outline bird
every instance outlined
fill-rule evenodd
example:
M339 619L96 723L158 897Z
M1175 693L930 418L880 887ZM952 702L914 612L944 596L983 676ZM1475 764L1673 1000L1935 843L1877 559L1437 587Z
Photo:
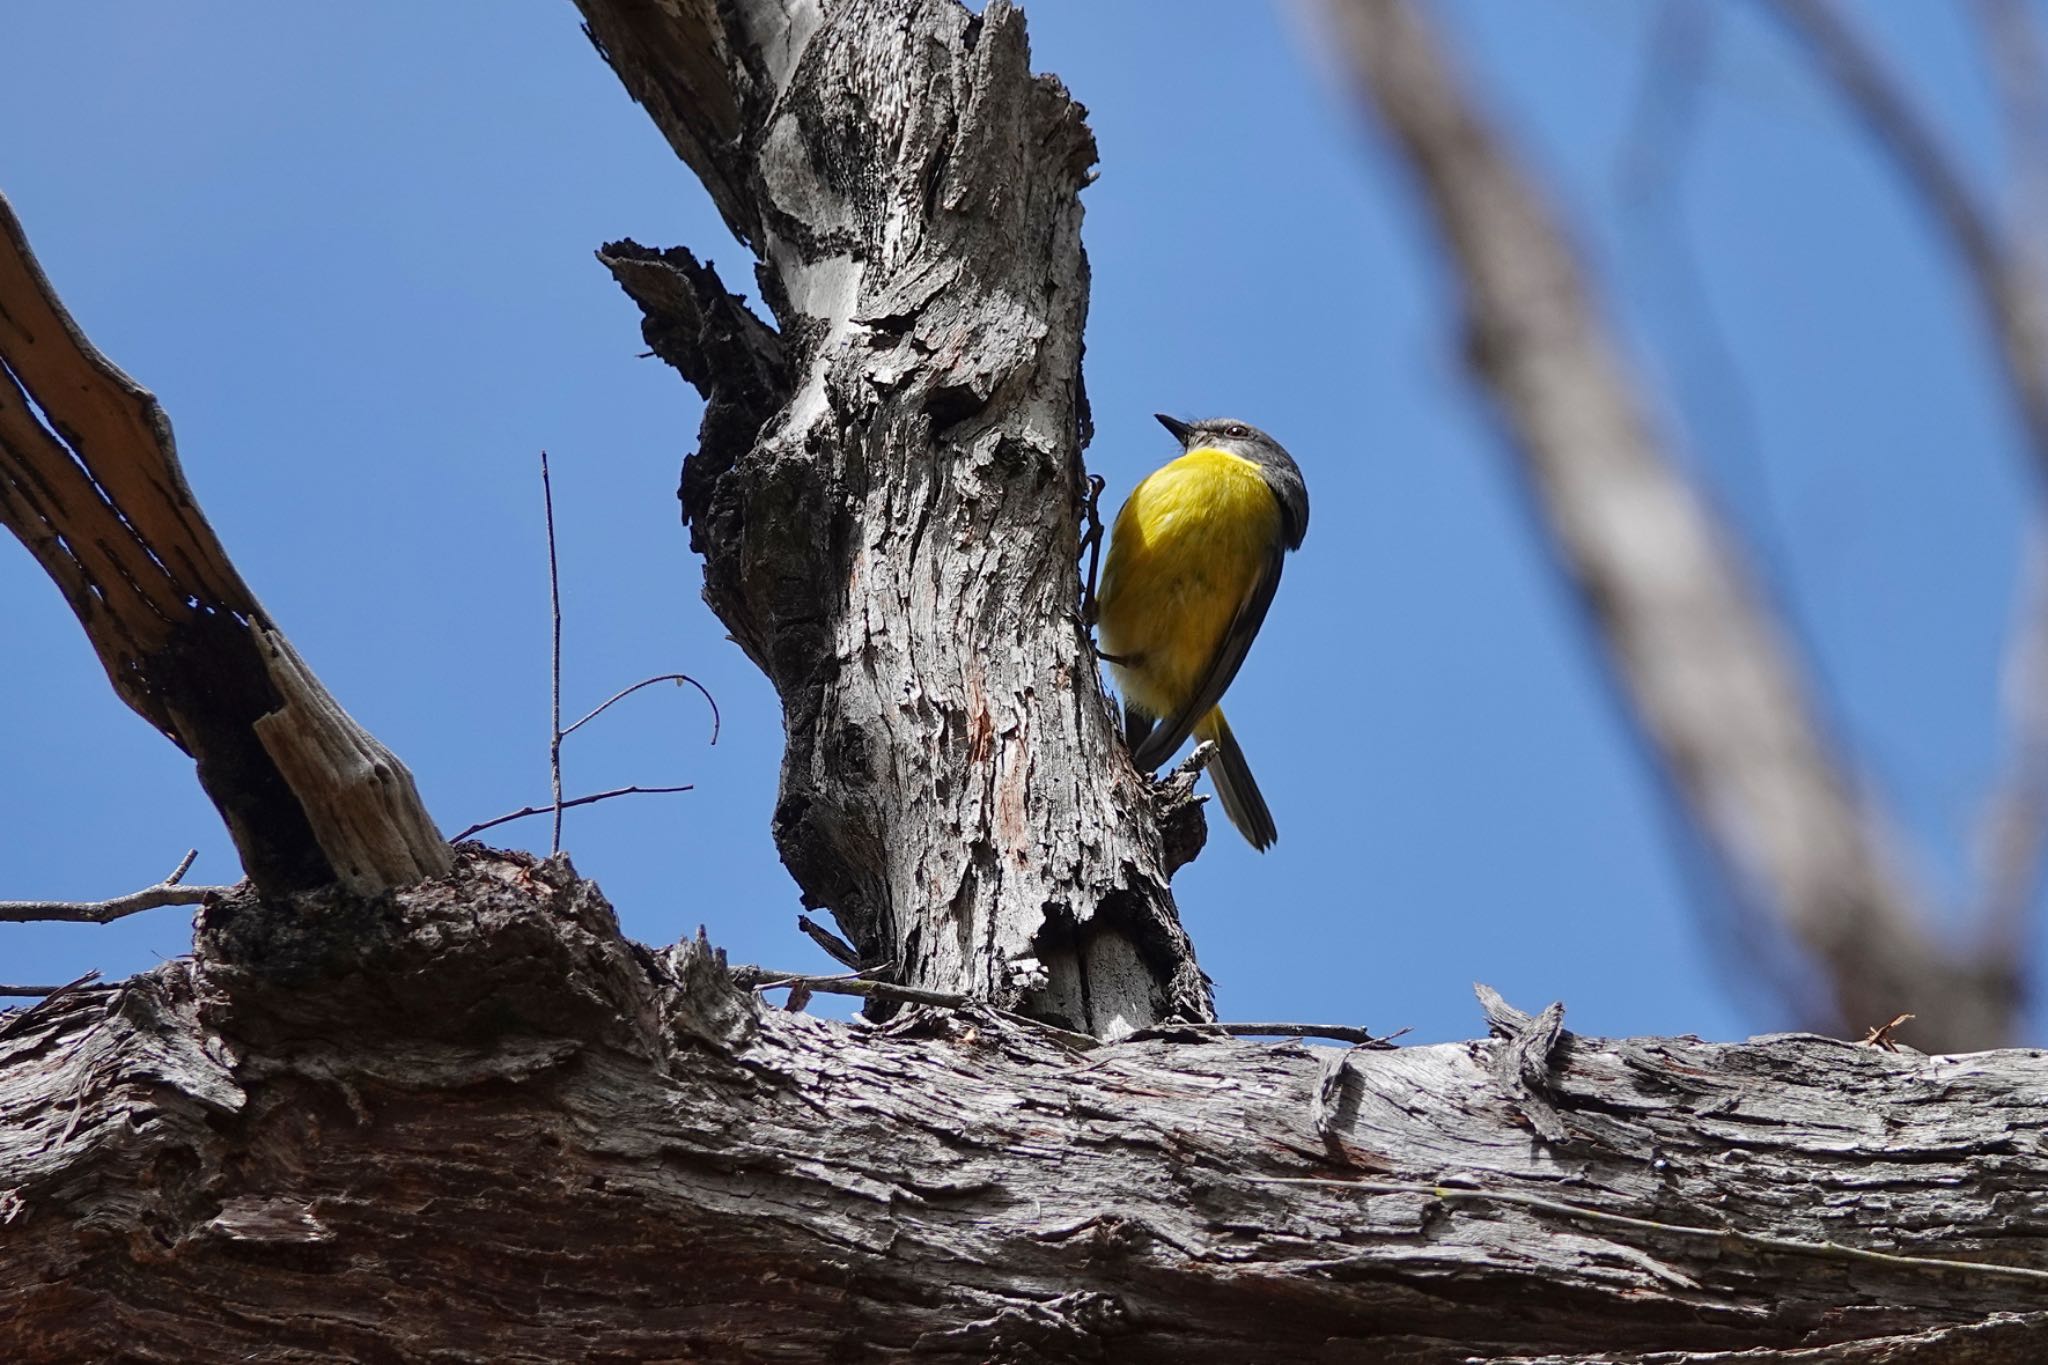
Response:
M1188 422L1158 413L1155 418L1181 443L1181 454L1136 485L1115 518L1096 603L1100 656L1108 663L1124 700L1126 740L1136 767L1148 773L1174 754L1191 734L1217 745L1209 773L1227 817L1257 851L1277 841L1277 827L1219 704L1267 615L1288 552L1301 547L1310 510L1305 482L1295 461L1274 438L1248 423L1226 417Z

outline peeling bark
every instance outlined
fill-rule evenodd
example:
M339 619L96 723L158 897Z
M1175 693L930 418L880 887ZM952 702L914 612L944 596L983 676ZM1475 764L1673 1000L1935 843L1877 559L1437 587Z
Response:
M1740 1044L1583 1038L1491 1003L1498 1040L1384 1051L1167 1039L1078 1050L984 1012L921 1012L866 1030L761 1007L700 941L653 953L620 938L609 905L565 864L465 847L455 874L386 898L306 895L280 917L247 896L207 906L196 958L0 1017L0 1347L14 1360L697 1360L1554 1361L1744 1360L2033 1361L2048 1351L2047 1272L2048 1254L2048 1057L2033 1051L1931 1059L1792 1034Z
M1096 156L1081 110L1056 80L1031 74L1021 15L999 0L980 17L939 0L580 2L594 41L756 254L772 329L690 253L614 242L600 256L645 313L648 343L706 395L709 411L680 488L693 545L705 558L705 598L779 690L787 735L774 837L809 906L829 907L867 965L890 963L905 984L982 995L1098 1035L1211 1014L1209 993L1173 907L1152 788L1126 761L1075 614L1086 407L1079 370L1088 285L1078 196Z

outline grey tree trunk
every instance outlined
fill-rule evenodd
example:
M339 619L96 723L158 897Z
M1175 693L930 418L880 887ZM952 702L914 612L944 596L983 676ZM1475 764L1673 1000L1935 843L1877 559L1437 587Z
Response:
M1146 784L1125 760L1076 611L1086 409L1079 366L1088 287L1078 196L1096 156L1081 110L1056 80L1032 75L1021 14L999 0L980 17L938 0L688 0L674 5L578 0L596 44L759 258L758 283L780 327L771 330L688 253L613 243L601 257L646 313L649 343L704 392L710 407L680 490L711 605L779 690L788 734L774 836L809 905L831 908L866 964L892 963L902 983L978 994L1094 1034L1111 1035L1171 1018L1208 1019L1211 1001L1167 889L1171 867Z

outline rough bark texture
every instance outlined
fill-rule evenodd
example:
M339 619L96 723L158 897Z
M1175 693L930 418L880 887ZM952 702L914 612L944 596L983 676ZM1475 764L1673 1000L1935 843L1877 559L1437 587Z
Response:
M1032 75L1021 15L998 0L979 19L949 0L579 1L594 41L759 258L759 285L780 326L771 330L689 253L614 242L600 255L645 313L648 342L706 394L710 408L680 489L710 603L779 690L788 734L774 836L809 905L830 907L867 964L891 963L904 983L986 996L1099 1035L1210 1013L1209 994L1176 915L1149 786L1124 759L1075 610L1085 408L1079 368L1088 285L1078 198L1096 154L1080 108L1054 79Z
M987 1014L921 1013L866 1030L761 1007L701 942L654 953L622 940L603 897L566 866L466 846L455 874L382 899L310 894L280 917L250 897L207 906L197 955L113 987L81 989L0 1018L0 1354L19 1360L567 1360L1661 1361L1750 1360L2035 1362L2048 1352L2047 1271L2002 1270L2048 1263L2048 1057L2031 1051L1930 1059L1792 1035L1733 1045L1576 1037L1495 1004L1502 1040L1385 1051L1164 1040L1074 1050Z
M1960 1048L2010 1041L2019 1016L2021 960L2002 942L1981 953L1958 952L1942 942L1893 852L1893 835L1870 807L1826 722L1803 663L1751 573L1742 545L1663 447L1562 230L1450 67L1420 15L1403 0L1330 0L1329 10L1367 98L1415 176L1461 287L1472 365L1496 404L1545 529L1588 611L1652 751L1747 905L1761 908L1823 967L1834 999L1809 1003L1820 1024L1858 1031L1911 1011L1934 1046Z
M274 627L227 557L182 477L167 416L154 398L96 350L72 321L31 254L24 230L0 197L0 522L16 534L64 592L121 698L195 759L200 783L222 813L249 876L265 892L284 893L339 881L367 893L446 871L450 856L401 762L344 713Z

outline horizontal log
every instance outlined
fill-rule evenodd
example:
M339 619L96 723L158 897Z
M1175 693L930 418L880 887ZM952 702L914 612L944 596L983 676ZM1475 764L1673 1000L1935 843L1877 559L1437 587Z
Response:
M0 1019L0 1351L17 1359L401 1358L791 1360L1708 1360L1751 1348L1788 1360L2038 1360L2047 1350L2048 1057L2029 1050L1934 1058L1797 1034L1723 1045L1686 1038L1599 1040L1496 1006L1494 1039L1389 1050L1253 1044L1191 1033L1093 1048L983 1010L922 1010L866 1028L765 1008L700 940L655 953L620 938L610 905L568 866L463 846L455 874L382 899L314 892L280 917L239 893L204 910L197 954L112 987L85 986Z

